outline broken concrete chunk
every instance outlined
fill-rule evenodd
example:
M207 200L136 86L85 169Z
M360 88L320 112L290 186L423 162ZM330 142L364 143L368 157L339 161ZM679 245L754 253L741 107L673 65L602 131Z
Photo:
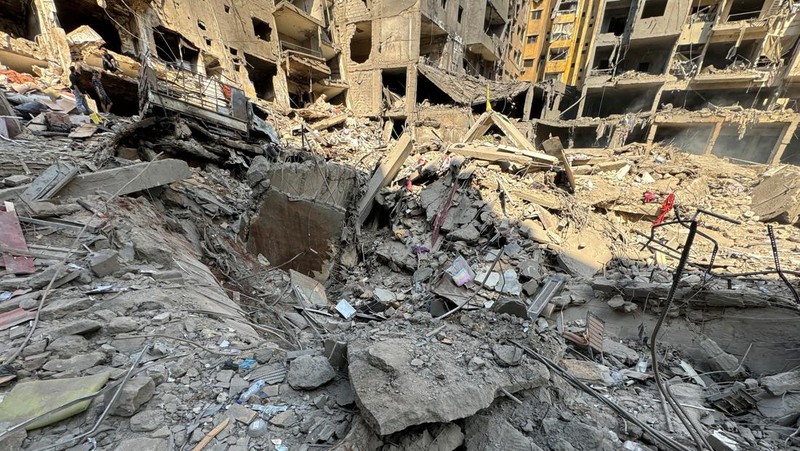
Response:
M613 310L618 311L623 310L626 302L622 296L618 295L613 297L607 301L607 305Z
M466 432L464 443L466 451L542 451L539 447L534 444L520 431L515 428L504 418L497 416L483 415L479 414L468 418L465 422L464 428Z
M236 403L232 403L229 408L227 412L229 417L234 420L244 423L246 425L248 425L254 421L258 414L257 412L242 405Z
M98 321L82 319L70 322L49 332L52 337L58 337L66 335L85 335L99 330L102 328L102 324Z
M768 222L778 222L788 224L797 224L800 220L800 169L790 165L785 165L771 168L764 172L758 184L753 190L751 208L761 221Z
M249 186L253 187L255 186L267 178L269 174L270 164L268 159L260 155L253 158L247 171L246 178Z
M117 252L107 250L91 255L89 258L89 265L96 276L101 278L113 274L121 269L118 258Z
M81 198L100 192L123 195L152 188L190 177L191 171L186 161L174 159L166 159L82 174L76 176L57 192L57 197L61 199ZM23 185L8 189L0 190L0 200L7 200L15 197L36 184L35 180L33 185Z
M0 437L0 450L7 451L21 450L23 442L28 437L25 428L18 428L13 431L7 433L2 437ZM0 422L0 430L5 431L16 425L9 422Z
M746 376L746 373L740 365L738 359L734 356L724 351L716 342L709 338L706 338L700 342L700 349L704 354L708 365L715 371L720 371L723 376L727 379L734 379Z
M108 324L107 327L108 332L112 334L123 333L134 331L139 328L138 322L134 318L128 317L117 317L111 319Z
M130 427L133 432L149 432L158 429L164 423L164 413L159 410L144 410L134 415L130 420Z
M374 288L373 293L379 302L387 304L396 300L396 296L394 292L381 288Z
M614 381L610 375L610 368L592 361L587 361L572 359L563 359L559 364L569 372L580 380L588 384L606 386L614 386Z
M480 237L480 233L474 225L470 223L463 226L447 234L447 238L454 241L462 241L468 244L473 244L477 242Z
M633 364L639 360L639 354L634 350L615 340L613 340L607 337L603 339L603 352L612 356L624 363Z
M519 365L522 359L523 355L522 349L516 346L506 345L494 345L492 349L496 362L501 366L506 367Z
M525 294L529 296L533 296L539 289L540 283L533 279L532 279L522 284L522 289Z
M167 449L169 448L167 440L162 438L144 438L139 437L131 439L127 439L121 442L115 449L115 451L133 451L152 450Z
M329 361L323 356L313 356L306 355L297 358L291 362L287 376L287 382L293 389L311 390L315 389L329 382L335 377L336 373Z
M305 275L290 269L290 280L295 294L299 299L302 306L313 307L319 307L328 308L328 303L324 288L319 282Z
M155 390L155 383L153 379L149 377L143 377L135 377L129 380L122 389L114 407L111 413L113 415L128 417L134 415L141 406L150 400ZM109 402L114 393L112 390L106 397L106 402Z
M517 366L501 369L490 363L478 372L469 372L463 363L463 359L446 349L428 348L430 353L425 372L412 368L411 361L416 357L408 350L416 348L414 337L387 339L382 342L356 341L348 344L349 372L357 403L366 421L381 435L395 433L413 425L436 422L448 422L469 416L491 404L498 393L505 389L510 392L541 386L549 377L549 373L543 365L530 360L524 360ZM421 390L420 387L430 386L429 370L436 374L447 374L447 384L437 384L436 390ZM481 344L476 338L475 343L462 343L465 347L479 349ZM392 368L391 372L385 371L383 367Z
M525 280L533 279L536 280L540 280L543 276L541 268L541 261L531 259L520 262L517 267L520 277Z
M508 269L502 272L501 278L495 287L496 291L506 294L517 296L521 293L522 286L519 282L517 274L513 269Z
M49 343L46 349L57 353L57 355L71 357L88 350L89 344L88 340L82 336L78 335L67 335L56 338Z
M31 177L27 175L12 175L3 179L3 184L7 187L13 187L28 183L31 181Z
M800 388L800 370L793 371L762 377L761 381L761 385L774 396L781 396L788 392L797 392Z

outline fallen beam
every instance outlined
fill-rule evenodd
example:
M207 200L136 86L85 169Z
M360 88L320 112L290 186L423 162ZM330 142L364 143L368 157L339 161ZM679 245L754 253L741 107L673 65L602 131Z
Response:
M532 165L530 164L553 166L558 164L558 159L543 153L534 151L520 150L510 146L498 146L489 144L471 143L458 143L450 146L448 150L452 153L466 157L476 159L493 162L497 162L504 161L521 165Z
M322 120L315 123L311 125L311 128L318 131L325 130L334 126L344 123L348 115L343 113L338 115L328 118Z
M544 149L546 153L559 159L564 169L567 180L569 184L569 192L574 193L576 186L576 179L569 161L564 151L560 138L554 137L547 140L542 143Z
M119 168L109 169L96 172L78 175L58 192L58 199L71 199L84 197L99 192L122 195L128 194L171 183L191 176L191 172L187 163L181 160L169 159L137 164ZM0 191L0 200L11 200L21 195L31 185L24 185Z
M381 164L375 172L368 185L365 193L358 204L358 224L363 223L366 219L371 211L374 199L382 187L386 186L394 179L413 149L413 140L408 132L404 132Z

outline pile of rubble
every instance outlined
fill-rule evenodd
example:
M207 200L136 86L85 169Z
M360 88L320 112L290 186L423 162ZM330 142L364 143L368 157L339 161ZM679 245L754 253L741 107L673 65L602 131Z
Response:
M258 133L244 139L207 130L190 118L118 118L99 134L79 139L23 133L2 143L0 207L0 329L10 337L2 342L0 440L7 449L90 449L441 450L752 449L781 449L797 445L800 375L786 362L796 358L797 340L789 331L797 319L797 260L798 172L786 167L766 171L665 148L563 149L556 138L537 149L514 123L496 112L481 115L458 143L425 139L441 124L419 123L393 139L391 125L352 116L345 110L320 102L290 115L269 111Z

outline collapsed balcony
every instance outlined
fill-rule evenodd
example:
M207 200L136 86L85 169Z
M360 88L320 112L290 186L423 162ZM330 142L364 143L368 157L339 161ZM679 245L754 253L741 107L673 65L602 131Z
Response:
M305 80L317 80L331 76L331 70L326 64L326 59L321 45L320 32L322 23L298 7L287 1L282 1L276 7L274 14L282 51L286 59L286 67L288 75L299 77Z
M243 90L237 87L226 84L205 75L187 70L170 62L166 62L151 58L143 69L143 75L140 79L140 109L143 115L152 113L154 109L181 114L193 117L242 133L248 133L248 102Z

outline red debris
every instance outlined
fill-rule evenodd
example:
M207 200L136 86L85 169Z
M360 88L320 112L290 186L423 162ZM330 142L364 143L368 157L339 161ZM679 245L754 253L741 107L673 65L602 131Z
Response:
M653 222L652 226L657 226L663 222L666 216L674 207L675 195L674 193L670 193L667 197L662 203L660 209L660 213L657 219Z

